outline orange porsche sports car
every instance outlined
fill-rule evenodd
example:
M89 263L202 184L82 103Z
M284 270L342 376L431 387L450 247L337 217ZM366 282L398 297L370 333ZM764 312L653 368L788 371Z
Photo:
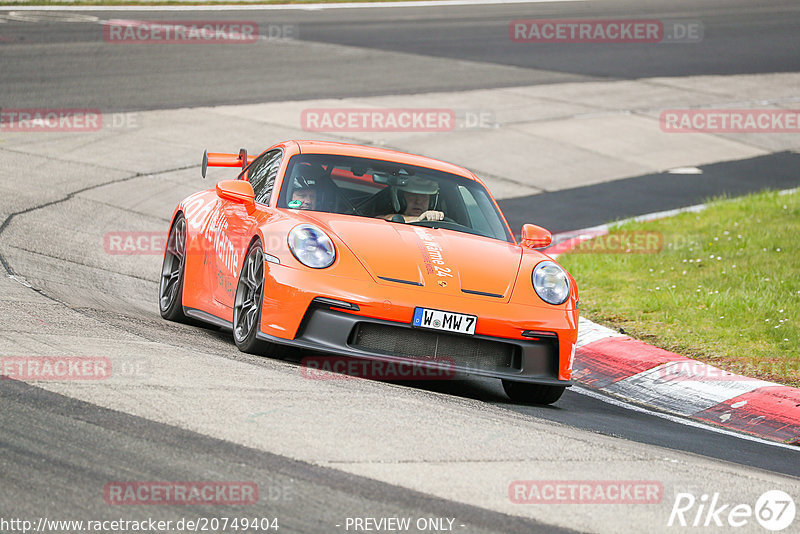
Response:
M481 181L467 169L429 158L384 149L339 143L291 140L277 144L254 158L243 149L237 154L204 154L202 173L210 166L242 168L235 180L220 181L214 188L183 199L174 212L164 257L159 293L160 314L173 321L197 320L231 330L238 349L272 356L292 347L320 353L422 367L453 366L456 373L500 378L511 400L544 404L555 402L569 385L578 325L577 289L573 278L551 258L536 249L550 245L551 233L535 225L524 224L518 245L496 203Z

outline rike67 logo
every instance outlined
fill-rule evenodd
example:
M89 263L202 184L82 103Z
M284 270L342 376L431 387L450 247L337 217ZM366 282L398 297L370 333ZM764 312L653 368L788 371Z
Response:
M772 490L764 493L757 499L754 506L747 504L733 504L722 501L719 493L704 494L697 498L691 493L678 493L666 526L695 527L721 527L726 529L743 527L750 524L754 520L764 528L773 532L783 531L794 522L796 511L795 503L790 495L780 490Z

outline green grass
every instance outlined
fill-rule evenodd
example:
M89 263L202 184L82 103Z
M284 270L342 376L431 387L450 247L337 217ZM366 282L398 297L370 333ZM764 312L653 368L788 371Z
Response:
M800 194L779 195L773 191L734 199L717 199L709 203L706 210L643 223L627 223L614 230L655 232L663 235L664 248L658 253L569 253L559 257L559 262L570 271L578 284L582 316L657 346L716 366L729 371L793 386L800 386Z

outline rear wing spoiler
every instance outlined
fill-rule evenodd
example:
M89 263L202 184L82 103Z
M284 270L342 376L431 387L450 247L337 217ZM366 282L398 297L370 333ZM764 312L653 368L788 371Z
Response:
M242 170L258 156L248 156L246 149L242 148L238 154L222 153L209 153L205 149L203 156L201 169L202 177L205 178L208 166L215 167L240 167Z

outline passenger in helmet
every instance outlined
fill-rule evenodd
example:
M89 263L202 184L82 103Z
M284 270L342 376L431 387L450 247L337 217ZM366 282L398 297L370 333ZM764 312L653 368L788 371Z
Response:
M292 194L292 198L288 205L292 208L304 210L317 210L317 197L318 193L316 187L308 186L305 187L295 188Z
M323 195L321 189L321 178L324 174L324 169L309 163L302 163L293 168L289 191L289 196L287 200L288 207L293 209L308 210L325 210L322 206Z

